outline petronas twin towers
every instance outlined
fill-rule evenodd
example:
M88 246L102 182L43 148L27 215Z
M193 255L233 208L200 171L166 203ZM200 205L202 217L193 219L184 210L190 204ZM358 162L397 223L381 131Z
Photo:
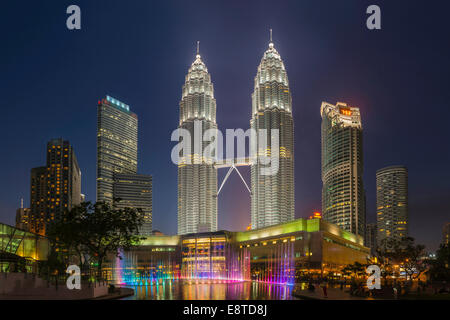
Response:
M258 132L266 130L267 135L257 135L256 144L257 155L269 156L277 155L278 163L272 174L263 174L261 169L268 166L256 160L251 161L251 228L255 229L294 220L294 135L292 111L292 100L285 66L271 39L258 68L254 83L254 91L252 95L252 117L250 121L251 128ZM204 156L201 151L193 150L189 153L179 155L181 160L178 166L178 234L217 231L217 170L213 159ZM216 102L210 74L197 49L197 55L186 76L180 103L180 117L179 128L188 130L191 134L191 145L194 146L194 139L200 139L207 129L217 129L216 116ZM277 133L275 144L272 137L274 129ZM204 149L208 143L201 141L200 146ZM201 136L193 133L200 128Z
M217 170L214 166L212 159L204 159L201 151L192 150L190 154L180 154L182 160L178 167L178 234L183 234L212 231L217 231ZM214 89L208 69L202 60L197 48L196 59L192 64L185 78L180 105L180 117L179 128L188 130L192 139L190 145L195 146L195 139L201 139L205 131L209 129L217 129L216 118L216 101L214 97ZM193 131L201 124L201 134L196 136ZM205 147L204 143L200 142L201 147Z

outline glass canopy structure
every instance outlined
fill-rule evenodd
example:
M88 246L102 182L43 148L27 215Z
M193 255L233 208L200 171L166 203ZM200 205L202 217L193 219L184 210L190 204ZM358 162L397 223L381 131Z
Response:
M11 264L19 261L23 261L27 267L27 271L32 271L32 265L37 261L47 260L50 249L49 242L47 238L39 235L21 230L11 226L0 223L0 272L5 272L14 271Z

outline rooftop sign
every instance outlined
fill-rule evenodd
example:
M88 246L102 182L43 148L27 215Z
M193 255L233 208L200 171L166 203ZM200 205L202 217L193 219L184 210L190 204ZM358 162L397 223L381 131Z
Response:
M129 106L116 99L111 97L108 94L106 97L107 101L123 109L124 109L129 112L130 110Z

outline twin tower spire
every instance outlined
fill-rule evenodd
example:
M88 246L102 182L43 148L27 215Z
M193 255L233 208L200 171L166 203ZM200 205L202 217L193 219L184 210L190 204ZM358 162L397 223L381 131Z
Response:
M258 67L252 97L252 116L250 120L251 128L257 131L266 130L267 141L260 141L264 135L257 135L257 154L278 155L276 164L263 164L253 160L251 164L251 229L257 229L294 220L294 139L291 95L284 63L274 47L272 36L272 29L270 29L269 47L265 52ZM217 231L218 198L217 185L217 169L215 163L192 150L181 152L178 168L178 234L184 234ZM189 69L182 90L182 98L180 102L180 112L179 127L190 132L192 139L196 139L194 130L200 123L201 137L207 129L217 129L216 116L216 101L214 97L214 87L209 73L200 55L200 42L197 40L196 58ZM276 144L273 139L274 129L278 137ZM270 175L263 169L271 166ZM198 158L201 161L191 161Z

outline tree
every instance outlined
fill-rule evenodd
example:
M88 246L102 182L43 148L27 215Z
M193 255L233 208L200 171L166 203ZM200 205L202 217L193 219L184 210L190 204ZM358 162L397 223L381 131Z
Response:
M63 262L60 255L56 251L54 245L50 250L49 254L46 261L40 261L39 264L39 275L49 279L50 276L55 275L65 274L66 267L66 263Z
M73 253L77 255L81 263L86 260L87 256L97 263L97 267L98 275L100 275L103 263L108 254L114 254L120 257L119 253L119 249L129 250L132 245L136 244L142 239L138 235L139 229L144 220L144 215L141 209L128 208L120 209L115 209L111 204L103 202L98 202L94 204L90 202L85 202L71 209L63 219L54 223L49 234L56 244L66 249L69 255ZM118 198L115 202L121 201Z
M423 258L425 246L419 244L415 244L414 238L410 237L406 237L396 241L395 240L391 242L390 247L386 252L386 256L394 261L399 264L401 268L405 271L406 276L406 280L411 280L416 279L428 268Z
M365 269L366 271L365 265L358 262L353 263L355 264L350 264L346 266L342 269L342 273L345 275L354 275L354 277L363 276L366 274Z
M368 262L367 265L377 265L380 267L381 275L385 285L387 282L387 278L393 275L393 268L389 260L386 256L384 251L381 246L380 248L377 248L376 253L376 257L372 257L367 259Z
M381 276L386 284L387 278L394 275L394 269L392 263L392 249L395 245L396 241L392 239L386 239L382 239L376 250L376 263L372 263L379 266L381 270Z
M85 230L86 237L81 242L87 249L88 253L96 260L99 274L104 261L108 254L114 254L120 257L118 249L129 250L131 246L135 245L142 239L138 235L139 229L144 220L144 215L141 209L128 208L120 209L114 209L111 204L104 202L98 202L94 204L86 203L86 213Z
M436 252L436 259L432 260L426 260L430 268L428 272L431 278L434 280L450 281L450 245L446 244L441 244L439 249Z
M76 206L65 214L63 219L50 225L49 229L47 234L49 238L54 239L54 246L58 247L59 251L65 252L64 259L67 266L72 256L77 256L79 266L83 271L83 266L86 260L86 249L83 245L83 241L87 235L87 226L86 224L88 211L87 213L88 204L80 204L82 205Z

